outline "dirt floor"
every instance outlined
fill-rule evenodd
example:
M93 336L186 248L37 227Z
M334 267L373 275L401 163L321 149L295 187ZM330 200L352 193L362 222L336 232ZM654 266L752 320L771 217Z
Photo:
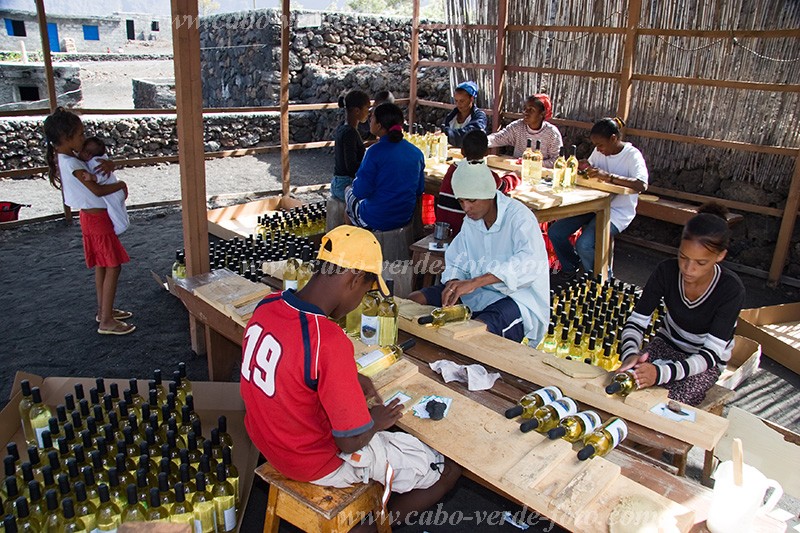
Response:
M174 64L172 60L149 60L145 61L89 61L81 62L81 76L83 100L81 107L89 109L128 109L133 108L132 86L132 79L174 78ZM141 50L142 53L154 52L151 50Z
M133 311L138 331L127 337L111 337L96 335L93 273L84 266L79 226L66 226L60 221L32 224L0 232L0 267L2 274L0 337L5 348L0 376L0 405L5 405L16 370L23 370L49 376L103 376L111 378L149 378L154 368L174 369L179 361L187 361L190 379L207 380L206 360L193 354L189 347L188 316L181 303L153 281L150 271L165 275L170 269L175 250L182 247L181 213L176 207L132 211L132 226L121 238L133 261L124 267L118 292L117 306ZM800 377L765 357L757 374L738 388L734 404L795 431L800 431ZM278 189L277 155L211 161L207 163L208 195ZM458 526L404 527L401 532L444 531L517 531L508 524L476 527L475 512L518 511L518 507L465 479L444 504L444 511L460 511L469 517ZM164 166L120 171L120 178L129 182L133 204L180 198L177 165ZM29 182L0 181L0 198L35 204L23 215L55 213L60 210L60 195L41 180ZM623 280L642 285L653 268L665 256L617 242L615 253L615 274ZM326 182L332 165L330 155L317 151L292 154L293 185ZM797 290L781 287L775 290L767 289L762 280L741 276L747 289L747 307L800 300ZM263 485L255 486L243 531L260 531L266 499ZM694 451L690 456L689 476L698 479L703 454ZM780 506L797 515L800 508L796 500L785 497ZM549 525L538 525L528 531L549 531ZM286 525L280 531L296 531Z

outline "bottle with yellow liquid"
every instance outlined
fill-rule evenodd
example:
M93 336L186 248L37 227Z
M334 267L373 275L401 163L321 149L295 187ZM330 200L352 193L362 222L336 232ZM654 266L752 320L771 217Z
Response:
M239 472L232 460L232 449L228 446L223 447L223 461L226 471L226 475L228 480L234 488L235 500L238 504L240 500L239 483Z
M598 366L608 371L613 371L620 363L618 358L614 355L612 345L609 343L603 345L603 351Z
M543 170L543 155L541 151L541 141L537 139L535 149L533 152L531 164L532 169L531 184L535 186L540 184L542 180Z
M161 503L159 495L159 488L150 488L149 493L149 506L146 511L146 520L153 522L169 522L170 514L168 509Z
M43 525L45 521L45 503L42 495L40 482L36 481L29 482L28 492L29 496L28 498L29 510L31 517L35 519L40 525Z
M173 279L185 279L186 275L186 268L184 252L179 249L176 253L176 258L172 266L172 275Z
M169 522L188 524L194 529L194 509L191 503L186 500L186 491L182 482L177 482L174 487L175 497L175 501L170 512Z
M348 313L345 320L345 329L347 334L355 339L360 336L361 320L363 305L363 299L358 305L358 306Z
M42 404L41 390L37 387L33 387L31 391L32 406L29 412L29 420L32 428L36 443L40 449L44 447L42 439L42 433L49 430L49 419L53 416L48 406Z
M576 183L579 162L576 156L577 145L571 145L570 154L566 161L566 167L563 180L564 182L563 188L573 188ZM569 179L567 182L567 175Z
M558 191L562 188L566 166L565 150L562 145L559 152L559 156L554 163L552 177L552 182L553 190Z
M548 325L548 329L547 333L537 347L537 349L546 353L555 354L558 345L555 334L555 326L553 322Z
M460 303L455 305L443 307L432 310L430 315L423 316L418 318L418 323L422 325L426 324L430 324L435 327L440 327L449 323L461 322L469 320L472 315L472 310L467 306Z
M226 470L224 464L218 464L216 471L216 482L212 490L217 517L217 528L220 533L236 530L237 520L235 502L235 495L233 487L227 480Z
M83 520L79 518L76 514L73 500L68 497L62 500L63 518L63 524L59 530L59 532L67 533L88 532L88 530Z
M46 505L46 517L42 529L47 532L54 531L58 532L62 530L64 523L64 518L59 505L57 491L52 489L46 491L45 495Z
M28 445L39 445L31 425L30 412L33 405L31 383L27 380L22 380L20 383L22 397L18 406L20 417L22 424L24 438Z
M570 355L570 351L571 349L569 341L569 331L565 325L561 331L561 338L557 346L555 354L558 357L564 359L568 359Z
M36 518L32 517L28 503L28 501L23 497L19 497L16 503L16 512L17 518L16 525L18 533L39 533L41 530L41 524ZM8 533L9 529L6 529L6 533Z
M597 338L592 334L589 338L588 344L586 345L584 353L584 361L588 360L591 365L597 366L601 356L601 353L597 344Z
M585 358L583 356L584 350L582 342L582 330L577 330L574 336L574 340L569 353L568 359L579 361L581 361Z
M96 528L96 514L97 508L95 504L88 499L84 483L79 481L74 484L75 500L74 506L76 516L81 519L88 532L93 532Z
M399 309L393 297L393 280L387 278L386 282L389 294L379 302L378 313L379 330L378 339L378 346L385 347L395 345L397 341Z
M116 533L121 521L121 510L111 499L108 486L102 483L98 489L100 502L95 515L95 530L99 533Z
M545 433L557 426L560 420L577 412L577 406L572 398L564 397L560 399L539 408L534 412L530 419L521 423L520 430L524 433L534 430L540 433Z
M298 285L298 274L300 266L300 262L297 256L297 250L295 242L291 242L288 246L288 259L287 259L283 274L283 290L292 289L297 291Z
M612 381L605 389L606 393L611 395L615 394L620 396L625 397L637 389L636 381L634 375L631 371L624 371L613 376Z
M375 290L368 291L363 299L360 332L361 342L369 346L378 345L379 335L379 323L378 312L381 299L379 292Z
M297 280L297 290L302 289L308 282L311 278L313 273L312 270L312 251L310 245L304 245L301 250L301 263L298 269Z
M126 490L127 500L127 505L121 515L121 523L134 522L142 522L147 520L147 511L142 503L140 503L136 486L132 484L128 485Z
M516 405L510 408L505 411L505 416L509 419L521 416L524 418L530 418L537 409L541 407L549 404L563 397L561 390L557 387L551 386L547 386L539 389L527 394L520 399Z
M560 421L558 426L548 431L547 434L549 439L553 440L561 438L569 442L575 442L592 432L603 423L600 417L595 411L587 410L564 418Z
M577 454L578 459L582 461L597 456L601 457L607 455L610 451L616 447L627 437L628 429L624 420L615 417L611 419L584 438L584 446Z
M532 148L532 141L529 137L527 140L527 147L521 156L522 162L521 176L523 183L529 186L534 186L533 176L534 178L534 152Z
M414 346L416 341L413 337L400 344L382 347L367 353L357 358L356 361L358 372L363 375L371 378L379 372L389 367L401 357L404 351Z
M199 471L195 478L195 490L192 494L191 502L194 510L194 531L197 533L216 533L217 529L216 514L213 495L207 490L205 475Z

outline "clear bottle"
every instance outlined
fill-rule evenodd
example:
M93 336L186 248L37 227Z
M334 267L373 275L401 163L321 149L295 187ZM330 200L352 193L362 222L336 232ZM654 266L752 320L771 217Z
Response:
M142 522L147 521L147 511L144 506L140 503L135 485L131 484L126 487L127 504L121 514L120 519L121 523L136 522Z
M170 522L188 524L194 529L194 510L191 502L186 501L186 491L183 482L179 482L174 485L175 501L170 511Z
M564 359L568 359L570 355L569 330L565 326L561 331L561 337L560 341L557 346L555 354L558 357Z
M534 412L530 419L521 423L520 429L524 434L534 429L540 433L545 433L557 426L560 420L577 412L577 406L572 398L564 397L547 405L541 407Z
M239 481L239 472L232 460L232 449L228 446L223 447L223 464L225 467L226 475L228 480L234 488L235 500L238 504L240 500Z
M562 391L557 387L549 386L538 389L527 394L520 399L516 405L510 408L505 411L505 416L509 419L521 416L528 418L533 415L536 409L549 404L563 397Z
M553 440L561 438L569 442L576 442L593 431L603 423L596 411L586 410L564 418L560 421L558 426L552 429L547 432L548 437Z
M162 505L159 496L159 488L151 488L149 492L149 506L146 512L146 520L153 522L169 522L170 514L168 509Z
M226 532L235 530L237 523L234 488L227 480L226 470L224 464L218 464L216 472L216 482L212 490L217 519L218 532Z
M356 359L357 368L359 373L367 377L372 377L381 371L389 367L401 357L404 351L414 346L416 342L415 338L411 338L398 345L394 345L382 347L367 353L361 356Z
M17 500L21 496L20 492L21 492L18 481L16 477L7 477L4 482L5 501L3 503L3 509L5 514L14 514Z
M298 274L300 266L300 262L297 256L297 248L295 243L291 242L288 246L288 259L287 259L283 274L283 290L291 289L296 290L298 289Z
M360 334L361 342L368 346L377 345L379 338L379 324L378 311L381 299L380 294L377 290L371 290L365 294L363 301Z
M558 344L556 339L555 332L555 325L551 322L548 326L548 330L546 335L545 335L540 343L537 347L537 349L546 353L555 354L557 349Z
M44 447L41 435L43 431L49 430L49 419L53 416L48 406L42 404L41 390L37 387L31 388L31 397L32 405L29 414L29 418L30 422L36 442L40 449Z
M541 151L541 141L537 139L535 149L532 154L531 167L531 184L535 186L540 184L542 180L543 170L543 155Z
M534 174L534 152L532 148L532 141L529 137L527 140L527 148L523 153L521 158L522 162L521 176L522 182L529 186L533 186L535 184L533 180Z
M56 490L51 489L46 491L45 495L46 507L46 518L42 530L49 532L57 532L62 530L64 523L63 513L59 507L58 496Z
M393 297L393 280L387 278L386 282L389 293L386 297L381 300L378 310L379 333L378 337L378 345L382 347L387 347L397 344L399 309Z
M119 507L111 498L108 485L101 484L98 489L100 503L97 508L95 516L95 531L99 533L116 533L121 521L121 511Z
M192 495L192 503L194 510L194 529L195 533L216 533L217 529L217 524L215 504L213 495L207 490L206 479L203 473L197 472L195 479L195 489Z
M36 520L40 525L43 525L45 521L45 511L46 509L44 500L42 496L41 487L40 483L37 481L30 481L28 488L28 500L30 516Z
M348 313L345 320L345 329L348 335L354 338L360 337L361 321L363 303L363 299L358 305L358 306Z
M576 182L579 163L576 154L577 149L576 145L572 145L570 151L570 155L566 162L566 168L563 179L564 183L564 188L571 188L575 186Z
M597 456L605 456L613 449L619 445L627 436L628 430L626 423L622 419L614 417L588 435L584 439L584 446L578 453L577 458L582 461Z
M73 499L68 497L62 499L63 519L63 524L59 530L59 533L69 533L86 532L88 531L83 520L76 515Z
M110 468L107 473L108 483L101 483L101 486L105 484L108 488L111 501L122 510L126 506L127 502L126 489L127 485L122 485L120 482L120 477L116 468Z
M192 384L187 375L186 364L185 362L179 362L178 369L179 375L181 379L180 384L180 389L184 391L184 398L192 394Z
M83 482L79 481L74 484L75 500L74 506L76 516L80 518L88 532L93 532L96 528L96 516L97 508L95 504L89 500L87 496L86 487Z
M224 448L226 446L231 448L231 451L233 448L233 440L232 436L228 433L227 428L227 418L225 415L221 415L218 419L218 425L217 427L221 446Z
M552 185L554 190L561 190L563 184L566 165L565 150L563 146L559 149L559 155L554 163L552 177Z
M612 381L605 389L606 393L611 395L615 394L620 396L625 397L637 389L636 380L634 374L628 370L624 372L618 373L613 376Z
M39 521L35 518L31 516L28 501L23 497L19 497L15 505L16 509L17 523L17 531L21 533L39 533L41 526Z
M13 515L6 515L3 519L3 527L5 533L18 533L17 525L17 521Z
M95 506L99 506L99 492L95 477L94 472L91 466L84 466L82 472L87 497Z
M312 269L312 251L310 245L304 245L301 249L301 263L297 275L297 290L302 289L308 282L313 274Z
M601 353L600 347L597 343L597 340L594 334L589 337L589 340L584 353L584 360L589 360L590 364L597 366L600 360L602 351Z
M471 309L467 306L462 304L458 304L450 306L433 309L430 315L423 316L418 318L418 323L422 325L426 324L430 324L435 327L440 327L448 323L461 322L470 320L472 313Z
M582 330L577 330L575 334L573 343L570 350L568 358L573 360L580 361L584 359L583 355L584 351L583 347Z
M169 479L169 475L161 470L158 475L158 486L159 500L162 506L169 511L172 507L175 501L175 494L170 490ZM177 468L176 473L175 477L177 477Z
M129 379L129 388L131 396L131 400L127 402L130 410L131 408L137 415L141 415L141 407L145 402L141 395L140 397L138 383L136 379ZM124 390L122 395L125 395Z
M30 382L27 380L22 380L20 383L22 397L18 406L24 437L28 445L38 445L38 441L31 425L30 412L33 406L32 393Z
M186 267L185 263L184 254L180 249L176 253L176 258L172 266L172 275L173 279L185 279L186 275Z

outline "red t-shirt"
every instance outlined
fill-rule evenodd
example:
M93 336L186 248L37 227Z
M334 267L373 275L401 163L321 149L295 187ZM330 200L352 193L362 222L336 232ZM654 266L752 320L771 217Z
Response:
M243 357L240 390L246 407L245 426L252 441L269 462L284 475L292 479L307 482L321 478L334 471L342 462L334 437L346 437L358 435L370 429L373 424L357 375L353 345L338 325L327 318L318 307L300 300L292 290L265 298L256 309L246 328L243 341Z
M452 230L452 238L460 232L465 214L458 201L453 194L452 183L452 177L457 165L455 163L450 165L446 173L443 178L435 206L436 222L447 222L450 226ZM521 180L516 174L510 173L506 174L501 177L496 173L492 171L498 189L505 194L507 194L518 186Z

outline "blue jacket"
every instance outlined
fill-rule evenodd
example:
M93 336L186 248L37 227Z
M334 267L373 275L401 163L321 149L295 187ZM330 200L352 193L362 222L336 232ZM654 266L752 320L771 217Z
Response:
M395 143L389 141L387 136L382 136L379 141L367 149L352 186L352 192L355 197L361 200L360 215L372 230L387 231L405 226L412 220L418 198L424 190L424 174L425 164L424 157L421 151L405 139Z
M486 132L488 123L487 115L484 111L473 105L472 111L466 124L461 128L455 129L450 126L450 123L459 111L455 108L445 117L444 122L441 127L442 131L447 135L449 144L456 147L461 147L463 138L469 131L478 129Z

